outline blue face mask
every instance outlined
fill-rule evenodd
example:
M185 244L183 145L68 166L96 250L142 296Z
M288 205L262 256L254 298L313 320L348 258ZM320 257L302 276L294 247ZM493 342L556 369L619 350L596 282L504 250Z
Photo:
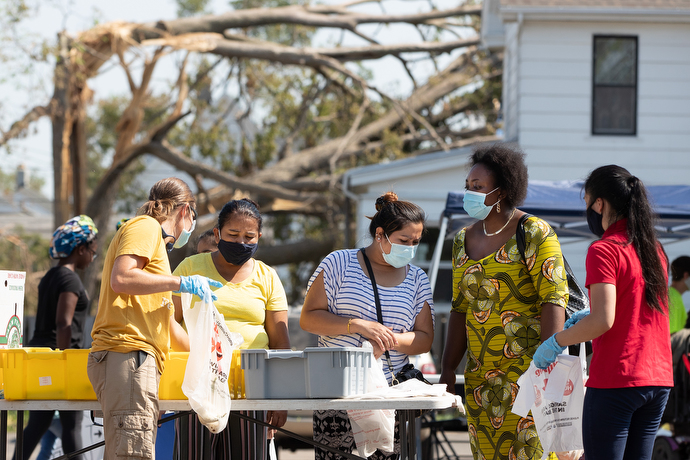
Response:
M386 238L391 245L391 249L389 254L385 253L382 248L382 255L386 263L396 268L400 268L405 266L411 262L415 255L418 245L411 246L393 243L392 244L386 234Z
M488 216L492 209L500 200L490 206L484 204L486 197L490 194L499 189L499 187L487 193L483 193L466 190L463 199L463 207L470 217L480 220L484 220Z

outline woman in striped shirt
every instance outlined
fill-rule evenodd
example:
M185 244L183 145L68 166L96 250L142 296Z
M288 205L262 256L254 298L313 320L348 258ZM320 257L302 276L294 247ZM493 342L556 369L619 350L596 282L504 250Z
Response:
M374 241L363 250L353 249L335 251L327 256L316 269L309 282L307 294L301 315L300 325L304 330L319 335L319 347L358 347L367 340L372 344L376 359L389 350L392 368L384 364L384 371L389 381L408 361L408 356L424 353L430 350L434 334L433 303L429 281L422 269L410 264L424 230L425 215L422 209L413 203L399 200L395 193L389 192L375 200L377 213L371 219L370 234ZM355 445L347 412L330 410L314 412L314 440L351 453ZM364 253L370 260L381 304L383 324L378 321L373 288L364 259ZM316 449L316 460L335 460L341 457L321 449ZM397 458L397 453L383 453L377 450L370 459ZM400 452L396 426L395 451Z

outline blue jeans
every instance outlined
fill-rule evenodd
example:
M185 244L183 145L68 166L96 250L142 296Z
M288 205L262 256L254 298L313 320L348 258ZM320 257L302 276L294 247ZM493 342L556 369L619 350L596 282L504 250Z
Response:
M583 440L586 460L647 460L651 459L655 437L670 391L669 387L648 386L639 387L608 389L587 388L585 396L583 412Z

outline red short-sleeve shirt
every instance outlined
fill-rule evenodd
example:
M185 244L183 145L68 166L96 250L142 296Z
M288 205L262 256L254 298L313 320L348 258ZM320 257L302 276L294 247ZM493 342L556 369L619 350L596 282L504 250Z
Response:
M665 314L652 310L645 301L644 284L640 261L633 246L627 243L626 231L627 219L622 219L609 227L601 239L593 243L588 250L586 262L586 287L600 283L616 285L616 310L614 323L611 329L593 341L593 352L587 386L595 388L613 388L651 386L673 386L672 360L669 333L668 306L664 305ZM667 262L662 254L662 263L666 272Z

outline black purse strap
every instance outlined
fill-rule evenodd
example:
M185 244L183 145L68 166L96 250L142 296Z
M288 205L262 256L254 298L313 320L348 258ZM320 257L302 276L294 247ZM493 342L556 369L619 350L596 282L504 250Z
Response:
M377 318L379 323L384 324L383 320L382 311L380 300L373 270L370 262L365 252L365 248L361 248L360 252L361 251L372 285L377 312ZM388 365L390 372L393 377L393 384L395 385L397 382L394 373L389 351L385 349L385 354Z

